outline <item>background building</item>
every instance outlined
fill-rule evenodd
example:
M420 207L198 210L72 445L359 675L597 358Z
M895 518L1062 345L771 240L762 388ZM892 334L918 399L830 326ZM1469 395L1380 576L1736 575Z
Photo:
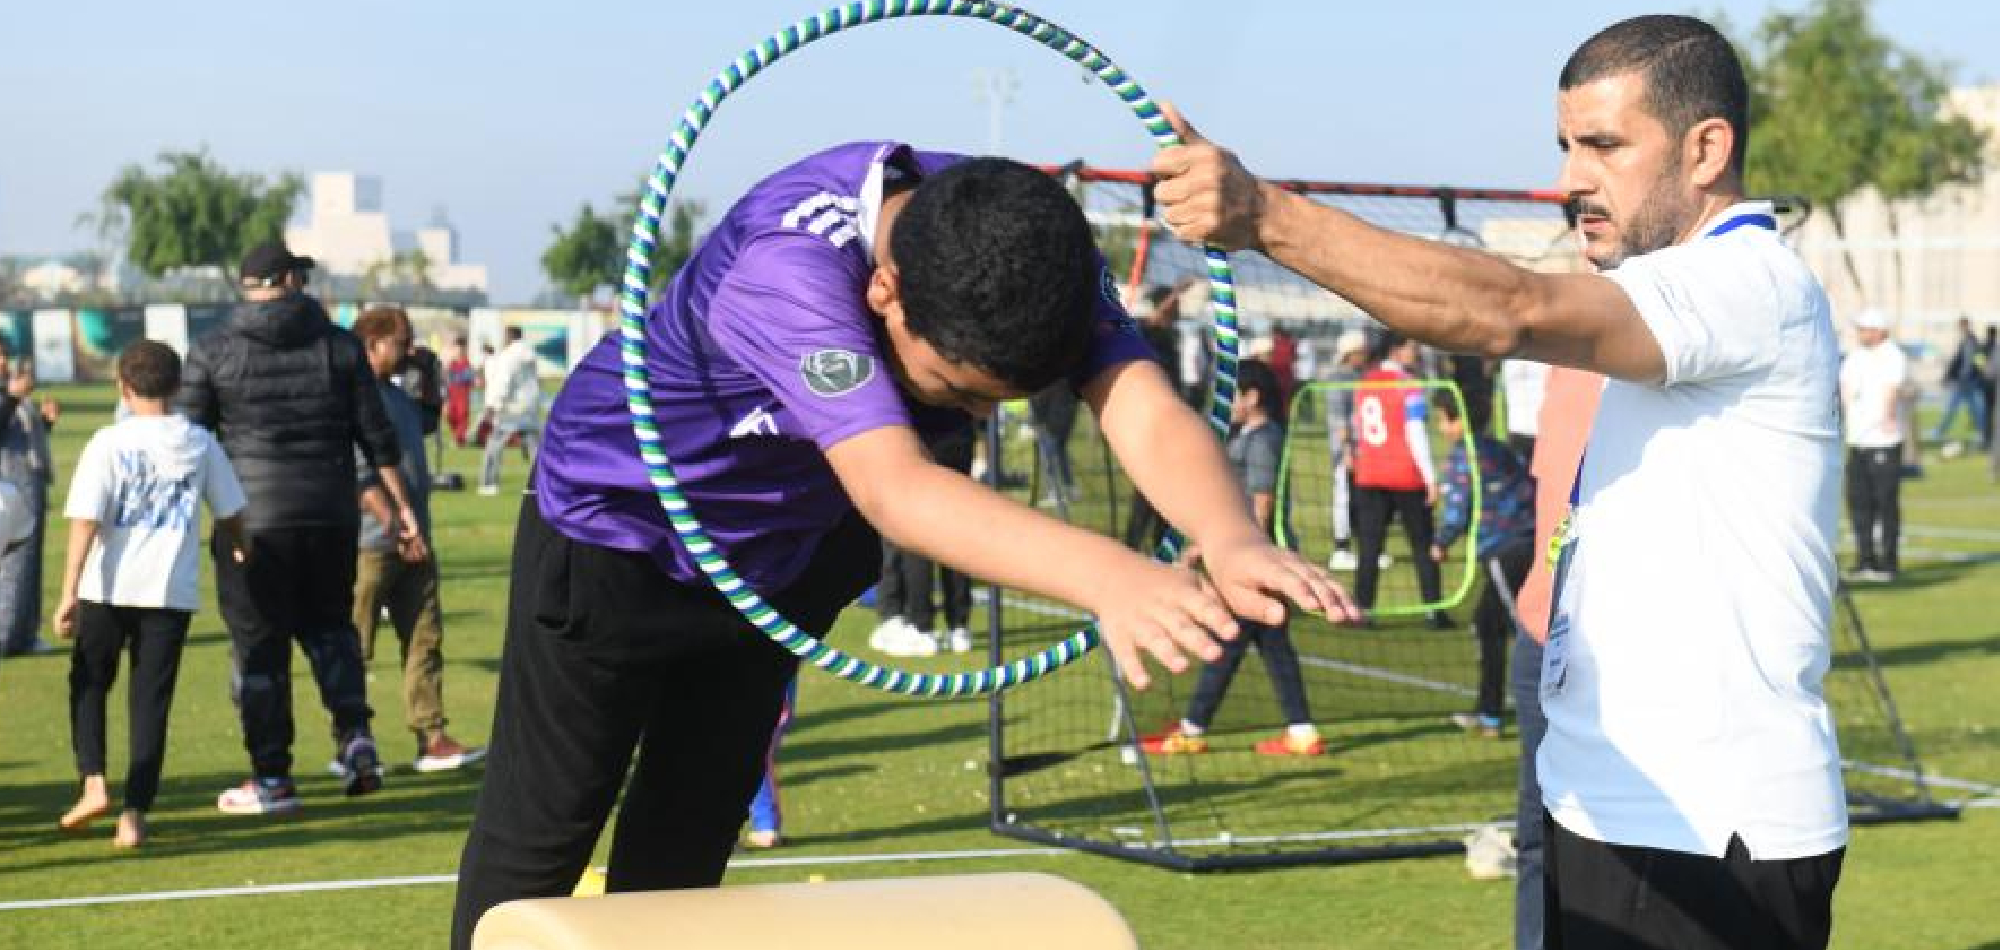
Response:
M485 294L489 283L486 266L460 262L457 233L439 212L430 224L411 231L396 231L383 208L383 186L379 177L346 172L313 173L303 211L286 230L285 240L294 252L314 257L325 276L352 279L366 292L420 284L439 291Z

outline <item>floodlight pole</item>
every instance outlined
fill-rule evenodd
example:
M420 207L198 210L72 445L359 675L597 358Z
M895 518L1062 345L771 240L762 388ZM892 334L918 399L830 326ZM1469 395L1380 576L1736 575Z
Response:
M1010 67L978 67L970 72L975 101L986 107L988 120L987 155L999 155L1003 139L1002 130L1004 112L1012 103L1019 86L1018 76Z

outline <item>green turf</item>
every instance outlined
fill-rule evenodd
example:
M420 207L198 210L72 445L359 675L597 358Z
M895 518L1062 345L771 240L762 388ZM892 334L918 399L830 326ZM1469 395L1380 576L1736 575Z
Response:
M139 855L113 852L107 823L77 838L58 834L53 821L74 795L65 710L67 657L61 653L0 662L0 901L294 882L448 874L454 866L479 774L421 776L399 770L381 795L349 803L319 770L332 748L301 662L298 675L303 813L285 820L232 819L213 812L214 795L242 778L246 763L226 689L226 648L218 617L211 609L197 615L183 669L165 781L150 846ZM1511 887L1471 882L1453 858L1195 877L1076 854L1053 857L929 864L897 863L737 872L735 882L799 881L814 873L833 879L1005 869L1050 870L1096 887L1127 915L1148 948L1269 947L1507 947ZM791 857L1020 846L986 832L984 704L899 700L808 674L793 735L784 752ZM2000 783L2000 612L1993 607L2000 566L1914 557L1894 589L1863 591L1860 602L1904 714L1932 770L1957 777ZM0 913L0 947L146 948L244 946L332 948L434 947L443 943L452 891L447 884ZM1846 948L2000 948L2000 876L1990 858L2000 847L2000 811L1980 808L1959 821L1857 829L1839 899L1835 945ZM490 720L513 501L463 493L438 496L439 543L446 579L447 705L460 738L483 741ZM1931 463L1928 478L1908 484L1906 520L1912 527L2000 533L2000 496L1978 461ZM111 407L107 390L56 389L67 410L56 441L61 472ZM412 758L414 745L401 731L396 671L385 655L373 665L379 732L392 761ZM2000 550L1992 538L1916 536L1909 543L1935 552L1974 555ZM113 713L112 777L124 766L122 700ZM859 644L866 616L844 622L836 642ZM62 547L60 526L48 550L51 591ZM476 457L458 451L449 467L470 475ZM524 472L510 459L510 485Z

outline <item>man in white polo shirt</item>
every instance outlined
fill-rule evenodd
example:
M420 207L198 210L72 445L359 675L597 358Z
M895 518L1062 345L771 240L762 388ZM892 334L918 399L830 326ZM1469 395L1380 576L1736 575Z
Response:
M1908 378L1907 357L1890 338L1888 322L1881 310L1864 310L1853 320L1859 345L1846 356L1841 366L1840 383L1847 446L1847 501L1857 554L1853 576L1855 580L1884 582L1894 580L1898 569L1902 443L1901 395Z
M1154 161L1163 216L1182 238L1257 250L1346 298L1398 332L1448 350L1521 358L1598 372L1608 378L1580 474L1550 628L1541 689L1549 726L1537 758L1549 827L1546 947L1824 948L1847 832L1839 753L1820 683L1828 665L1840 451L1835 391L1839 357L1825 294L1805 265L1779 240L1769 204L1742 200L1747 88L1730 44L1708 24L1683 16L1643 16L1610 26L1575 51L1559 76L1557 138L1566 155L1559 185L1570 198L1593 275L1534 274L1492 256L1388 232L1260 181L1173 115L1190 145L1163 150Z

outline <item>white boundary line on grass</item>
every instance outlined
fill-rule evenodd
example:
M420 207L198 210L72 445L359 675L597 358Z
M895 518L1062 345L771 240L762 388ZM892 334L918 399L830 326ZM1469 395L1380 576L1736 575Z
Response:
M456 874L437 874L367 879L303 882L196 889L0 902L0 912L228 897L304 893L394 887L451 884L456 882ZM735 870L853 865L858 864L1074 856L1073 849L1051 848L1012 848L896 853L759 858L731 861L729 867Z

